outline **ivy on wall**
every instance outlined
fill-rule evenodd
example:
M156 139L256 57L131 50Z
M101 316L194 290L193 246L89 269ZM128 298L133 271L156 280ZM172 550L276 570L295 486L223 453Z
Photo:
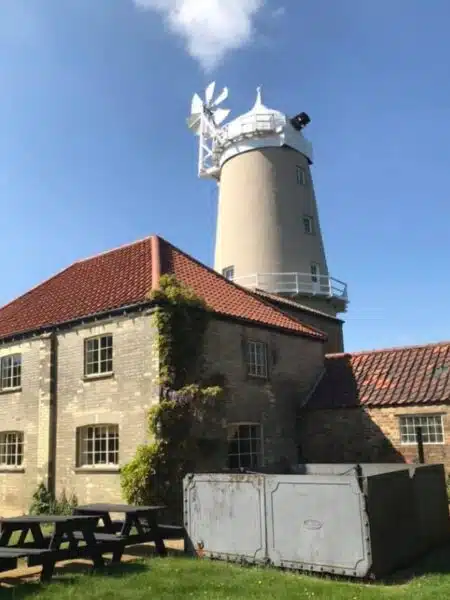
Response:
M223 382L219 376L205 380L203 376L203 366L205 337L210 317L210 313L204 301L195 295L193 291L179 283L174 276L161 276L159 290L152 292L149 298L157 305L154 317L156 329L156 353L159 364L158 384L160 389L160 402L150 409L148 416L149 443L138 448L134 457L121 471L121 483L123 495L130 504L147 504L162 503L178 511L181 507L181 480L185 473L193 470L201 457L215 451L219 439L201 437L201 433L205 423L212 424L220 418L222 403L217 401L223 392Z

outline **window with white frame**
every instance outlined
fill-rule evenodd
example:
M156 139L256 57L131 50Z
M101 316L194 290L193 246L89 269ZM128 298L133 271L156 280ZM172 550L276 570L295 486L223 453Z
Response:
M85 375L88 376L98 375L112 373L113 369L113 338L111 334L104 335L85 339Z
M228 426L228 466L231 469L244 468L255 468L262 465L262 443L261 428L260 424L253 424L242 423L238 424L232 424Z
M309 216L305 215L303 218L303 222L304 232L311 235L313 234L313 220L311 216Z
M268 376L268 357L267 344L263 342L251 340L247 342L247 361L248 375L255 377L266 379Z
M119 464L119 430L118 425L103 424L101 425L92 425L81 427L77 429L77 467L92 466L110 466Z
M317 283L319 279L320 275L320 268L318 264L319 263L311 263L310 269L311 277L312 282Z
M22 358L21 354L12 354L1 358L0 365L0 373L1 375L0 380L1 390L5 390L17 388L21 387L21 372Z
M300 166L296 166L296 173L297 183L300 185L306 185L306 172L304 168Z
M23 462L23 432L13 431L8 431L6 432L0 432L0 467L20 467Z
M226 279L233 280L234 276L234 266L228 266L222 270L222 274Z
M422 433L422 439L424 444L444 444L444 435L442 415L403 415L399 417L400 439L402 444L417 444L417 430L420 426Z

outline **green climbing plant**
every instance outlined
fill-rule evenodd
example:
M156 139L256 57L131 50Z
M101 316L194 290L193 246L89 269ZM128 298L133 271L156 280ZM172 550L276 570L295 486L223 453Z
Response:
M194 469L201 457L213 451L221 440L202 436L205 422L209 425L220 418L222 403L216 402L223 392L223 380L219 375L206 380L203 375L204 367L203 363L205 339L210 313L205 303L189 288L181 284L172 276L162 276L160 282L160 289L149 296L155 303L156 352L159 366L158 383L160 391L159 402L150 409L148 416L149 443L138 448L133 459L121 469L121 484L123 494L127 501L134 504L163 503L173 509L179 510L181 499L181 480L185 473Z

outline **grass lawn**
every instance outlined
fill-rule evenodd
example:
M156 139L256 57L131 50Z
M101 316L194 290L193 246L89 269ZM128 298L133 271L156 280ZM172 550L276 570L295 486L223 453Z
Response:
M77 574L68 570L47 586L34 583L21 583L12 588L0 588L0 600L16 600L28 598L32 600L67 600L77 598L103 600L135 600L152 598L156 600L174 600L190 598L214 600L243 600L279 598L283 600L295 599L322 600L381 600L385 599L412 600L442 600L450 598L450 548L437 557L420 564L411 572L403 574L403 578L389 584L365 584L327 579L284 572L274 569L250 568L206 560L178 557L142 559L116 567L111 567L106 574ZM407 579L415 573L415 579Z

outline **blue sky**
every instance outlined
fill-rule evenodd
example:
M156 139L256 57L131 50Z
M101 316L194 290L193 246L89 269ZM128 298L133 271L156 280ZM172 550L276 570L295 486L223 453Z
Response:
M207 264L212 264L216 207L214 184L196 179L196 142L184 125L193 91L201 91L211 79L230 87L229 105L235 116L253 106L256 85L262 84L265 104L291 114L305 109L313 119L306 132L316 151L313 174L331 275L348 282L351 303L345 318L346 350L385 347L450 339L449 301L450 175L450 45L448 34L450 3L446 0L365 0L210 0L0 0L0 197L3 219L1 244L3 270L0 303L6 302L76 260L156 232ZM181 11L171 17L166 10L178 1Z

